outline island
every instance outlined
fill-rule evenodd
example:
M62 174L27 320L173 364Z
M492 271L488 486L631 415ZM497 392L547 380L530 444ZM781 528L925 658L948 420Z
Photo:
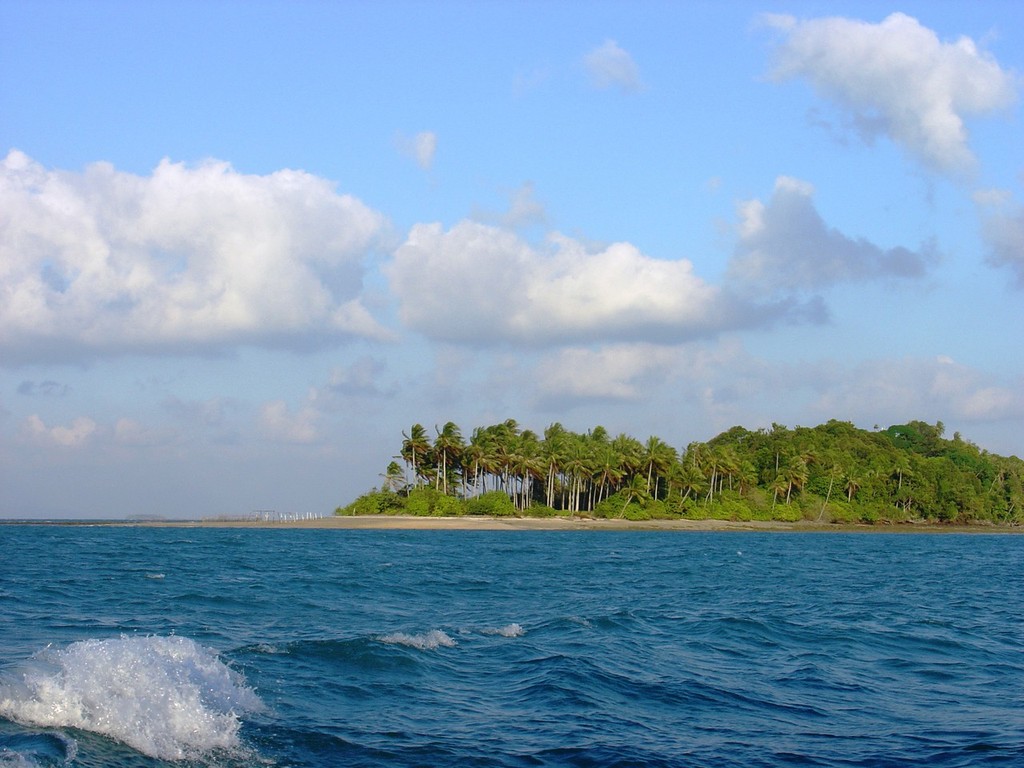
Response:
M842 526L938 528L1014 528L1024 524L1024 460L989 453L956 433L948 440L942 421L933 425L918 420L869 431L835 419L815 427L732 428L705 442L691 442L679 451L655 435L643 441L623 433L613 437L601 426L577 434L554 422L539 434L511 420L473 429L468 439L453 421L434 428L433 438L420 423L403 433L398 451L381 476L381 484L335 512L335 517L366 518L364 524L351 519L345 527L379 527L385 518L395 518L388 527L437 527L441 518L459 527L585 527L818 529Z

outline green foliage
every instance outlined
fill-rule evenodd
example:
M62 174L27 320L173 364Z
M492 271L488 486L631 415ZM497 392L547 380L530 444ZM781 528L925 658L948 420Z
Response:
M461 500L428 486L411 491L406 500L406 514L417 516L436 516L440 517L459 516L466 514L466 503Z
M405 513L405 499L389 489L379 491L372 491L360 497L346 507L340 507L335 510L336 515L350 516L357 515L393 515Z
M514 516L519 512L509 496L501 491L490 491L467 501L467 512L471 515L496 516Z
M560 515L559 511L547 505L538 503L533 503L525 512L526 516L539 518L556 517Z
M669 518L882 523L916 522L1024 524L1024 461L988 454L958 435L945 440L943 424L912 421L872 433L836 419L812 428L778 426L752 431L737 425L705 443L692 442L679 452L655 435L643 442L622 433L614 437L601 425L580 434L553 423L540 435L511 420L473 430L468 442L453 421L434 429L434 443L423 425L414 424L399 446L406 468L393 461L382 475L384 486L339 509L336 514L495 515L561 515L635 519Z
M743 501L737 494L727 492L722 494L713 502L709 506L709 519L748 521L754 519L754 514L750 506Z

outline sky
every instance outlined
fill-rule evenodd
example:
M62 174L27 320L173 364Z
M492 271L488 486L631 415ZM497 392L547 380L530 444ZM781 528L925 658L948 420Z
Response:
M538 433L550 424L661 438L679 449L732 427L811 426L836 418L869 430L915 419L937 423L996 454L1024 456L1024 5L1017 2L512 2L373 2L6 0L0 11L0 518L205 517L272 509L284 514L323 514L377 485L412 423L433 430L453 420L464 432L511 418Z

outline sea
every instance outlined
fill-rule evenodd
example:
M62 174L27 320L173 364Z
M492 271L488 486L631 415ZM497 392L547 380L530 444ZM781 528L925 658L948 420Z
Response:
M508 766L698 766L710 768L777 766L1024 766L1024 535L612 531L331 530L67 525L1 525L0 530L0 767L161 767Z

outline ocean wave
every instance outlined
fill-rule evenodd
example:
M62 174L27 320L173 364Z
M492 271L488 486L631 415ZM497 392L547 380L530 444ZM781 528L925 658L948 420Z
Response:
M74 738L55 733L0 735L0 768L62 768L73 765L78 752L77 743Z
M519 623L511 623L502 627L495 628L491 628L483 630L483 634L490 635L497 635L509 638L514 638L523 636L525 632L524 628Z
M184 637L149 636L79 641L61 649L47 647L0 679L0 716L25 724L46 727L72 727L101 734L121 742L146 755L167 760L193 759L210 752L240 750L238 713L262 710L263 704L254 691L246 686L241 676L222 663L213 652Z
M383 635L378 638L380 642L407 646L420 650L434 650L440 647L455 647L458 643L442 630L435 629L425 633L412 635L400 632Z

